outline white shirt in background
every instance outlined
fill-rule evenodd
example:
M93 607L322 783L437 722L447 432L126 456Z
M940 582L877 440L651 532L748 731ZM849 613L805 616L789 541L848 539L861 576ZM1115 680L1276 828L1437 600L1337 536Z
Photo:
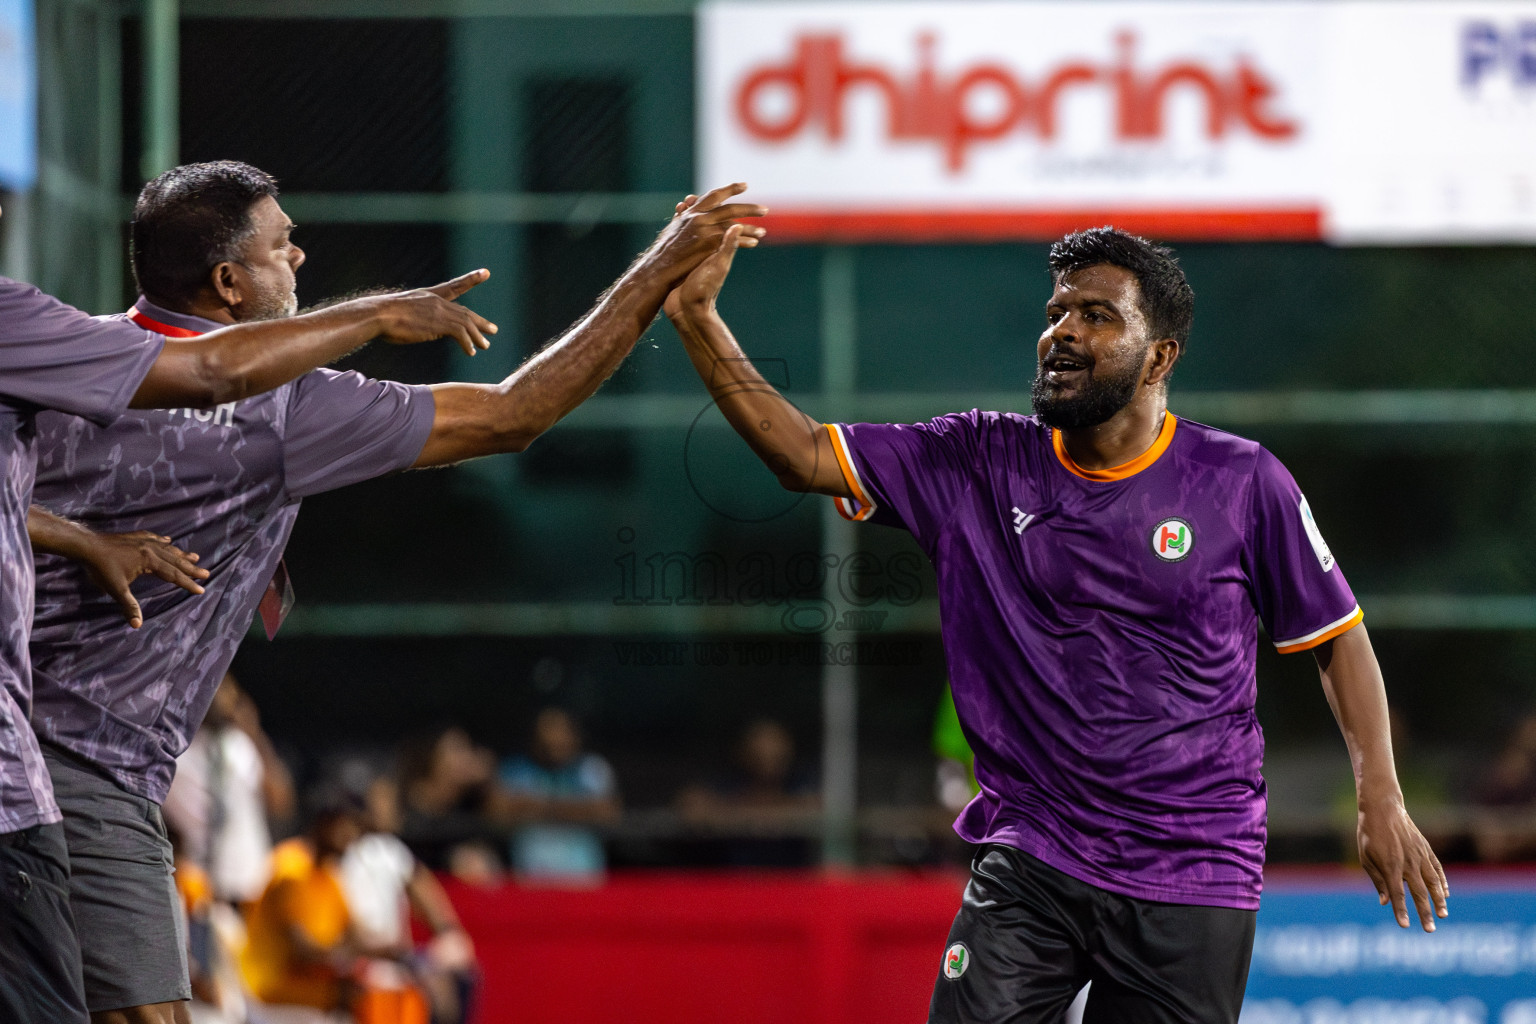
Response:
M272 844L262 795L263 767L255 742L237 727L217 730L200 729L185 752L177 760L176 774L163 809L168 822L181 834L185 856L207 869L216 897L241 903L259 898L269 878Z
M415 858L405 844L394 835L376 832L368 834L350 846L341 861L342 883L354 927L363 941L370 945L391 946L402 944L407 936L409 908L406 887L415 870Z

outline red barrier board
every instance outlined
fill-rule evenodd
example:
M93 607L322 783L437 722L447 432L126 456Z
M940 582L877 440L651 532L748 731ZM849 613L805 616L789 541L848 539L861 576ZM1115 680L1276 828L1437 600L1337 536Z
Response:
M485 979L478 1024L553 1022L560 1024L706 1024L717 1021L732 1024L850 1024L923 1020L964 882L962 875L946 873L834 876L797 873L688 874L670 873L618 873L603 886L585 890L535 889L507 886L489 890L449 884L449 893L476 945Z

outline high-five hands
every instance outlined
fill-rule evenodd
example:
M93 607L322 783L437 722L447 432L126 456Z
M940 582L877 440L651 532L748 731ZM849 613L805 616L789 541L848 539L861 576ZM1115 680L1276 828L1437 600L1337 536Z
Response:
M479 269L432 287L353 300L376 303L382 338L390 343L405 344L429 341L444 337L452 337L467 355L473 356L476 352L491 347L485 335L498 333L497 326L454 300L490 277L489 270Z
M668 293L663 308L668 318L674 320L685 311L703 313L711 309L729 273L736 249L756 247L766 232L761 228L734 223L726 230L715 250L698 263L681 284ZM681 217L690 206L699 200L691 195L677 205L675 217Z
M750 240L751 246L767 234L761 226L734 223L741 218L765 216L768 207L750 203L730 203L726 201L745 191L748 185L739 182L713 190L702 197L690 196L677 205L674 217L662 231L645 255L645 259L667 276L669 285L674 288L697 267L718 252L727 236Z

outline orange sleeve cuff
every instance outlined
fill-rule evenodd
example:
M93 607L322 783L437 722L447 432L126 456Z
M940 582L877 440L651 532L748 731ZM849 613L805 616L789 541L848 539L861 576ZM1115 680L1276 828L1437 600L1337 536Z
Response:
M1343 634L1363 621L1363 610L1357 606L1349 615L1314 632L1298 638L1275 642L1276 650L1282 654L1296 653L1312 649Z

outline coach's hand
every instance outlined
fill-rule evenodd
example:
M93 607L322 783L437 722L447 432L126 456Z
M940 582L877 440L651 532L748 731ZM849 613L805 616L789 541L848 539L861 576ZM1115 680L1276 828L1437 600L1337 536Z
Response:
M388 294L358 301L377 303L381 336L390 343L403 344L422 342L452 336L468 356L491 346L485 335L498 333L497 326L454 300L490 277L489 270L480 269L432 287Z
M1376 887L1381 905L1391 903L1398 924L1405 929L1411 925L1404 893L1405 884L1413 899L1422 928L1427 932L1435 931L1434 917L1447 917L1448 882L1440 862L1398 798L1362 802L1358 814L1357 835L1361 865Z
M143 624L142 610L130 590L132 583L142 575L154 575L198 596L205 591L197 580L207 579L210 572L197 566L199 555L187 552L172 544L170 538L144 531L122 534L95 534L79 553L79 560L94 583L118 602L130 626L136 629Z
M658 272L666 276L670 287L675 287L696 267L719 250L728 231L737 226L739 237L750 238L753 245L768 232L760 226L734 224L740 218L766 216L768 208L757 204L725 202L746 190L746 183L735 183L714 190L701 197L689 196L677 206L674 217L662 231L642 259Z

